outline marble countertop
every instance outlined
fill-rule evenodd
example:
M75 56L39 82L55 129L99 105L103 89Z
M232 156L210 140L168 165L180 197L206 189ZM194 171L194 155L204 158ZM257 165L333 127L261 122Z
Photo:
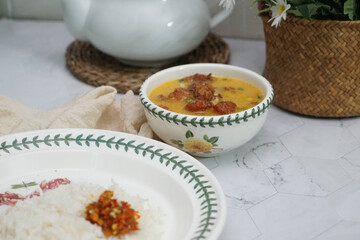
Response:
M360 118L340 119L319 119L300 116L282 110L273 105L270 109L267 120L261 132L247 144L221 156L199 160L210 169L219 181L225 193L228 206L228 216L226 225L220 239L227 240L360 240ZM28 21L19 21L2 19L0 23L0 93L33 107L43 110L59 107L79 95L94 88L74 78L66 68L64 55L66 47L73 41L62 22ZM225 39L231 50L230 64L245 67L261 74L265 63L265 45L263 41L256 41L236 39Z

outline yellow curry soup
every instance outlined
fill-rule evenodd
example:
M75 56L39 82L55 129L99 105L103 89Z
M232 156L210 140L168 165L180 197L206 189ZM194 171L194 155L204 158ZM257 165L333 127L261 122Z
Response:
M190 115L203 116L213 116L243 111L256 105L264 99L264 96L260 89L253 85L242 80L228 77L198 74L197 74L183 78L171 80L156 87L149 95L149 99L158 106L173 112Z

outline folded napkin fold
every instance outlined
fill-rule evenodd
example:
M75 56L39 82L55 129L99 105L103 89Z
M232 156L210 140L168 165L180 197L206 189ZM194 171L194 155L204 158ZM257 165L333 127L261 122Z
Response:
M53 128L90 128L119 131L144 136L149 138L153 138L153 133L149 125L147 124L145 115L140 100L132 91L128 91L120 100L116 100L116 89L108 86L102 86L81 95L68 103L62 107L47 111L42 111L31 108L19 102L0 94L0 135L26 131Z

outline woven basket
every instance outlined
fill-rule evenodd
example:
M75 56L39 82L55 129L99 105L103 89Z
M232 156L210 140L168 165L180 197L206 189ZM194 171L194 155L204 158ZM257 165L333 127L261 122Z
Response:
M360 21L308 20L289 16L278 28L271 27L270 18L266 13L262 17L266 43L266 63L263 76L270 81L274 89L274 104L288 111L316 117L343 117L360 116Z

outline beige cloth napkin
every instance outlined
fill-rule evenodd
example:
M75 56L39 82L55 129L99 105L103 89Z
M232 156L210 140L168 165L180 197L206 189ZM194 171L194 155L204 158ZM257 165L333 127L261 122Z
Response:
M0 135L26 131L53 128L90 128L119 131L144 136L149 138L153 138L153 133L150 127L146 122L146 118L140 100L132 91L128 91L120 100L116 100L116 89L108 86L102 86L83 94L61 107L48 111L42 111L31 108L19 102L2 95L0 95Z

